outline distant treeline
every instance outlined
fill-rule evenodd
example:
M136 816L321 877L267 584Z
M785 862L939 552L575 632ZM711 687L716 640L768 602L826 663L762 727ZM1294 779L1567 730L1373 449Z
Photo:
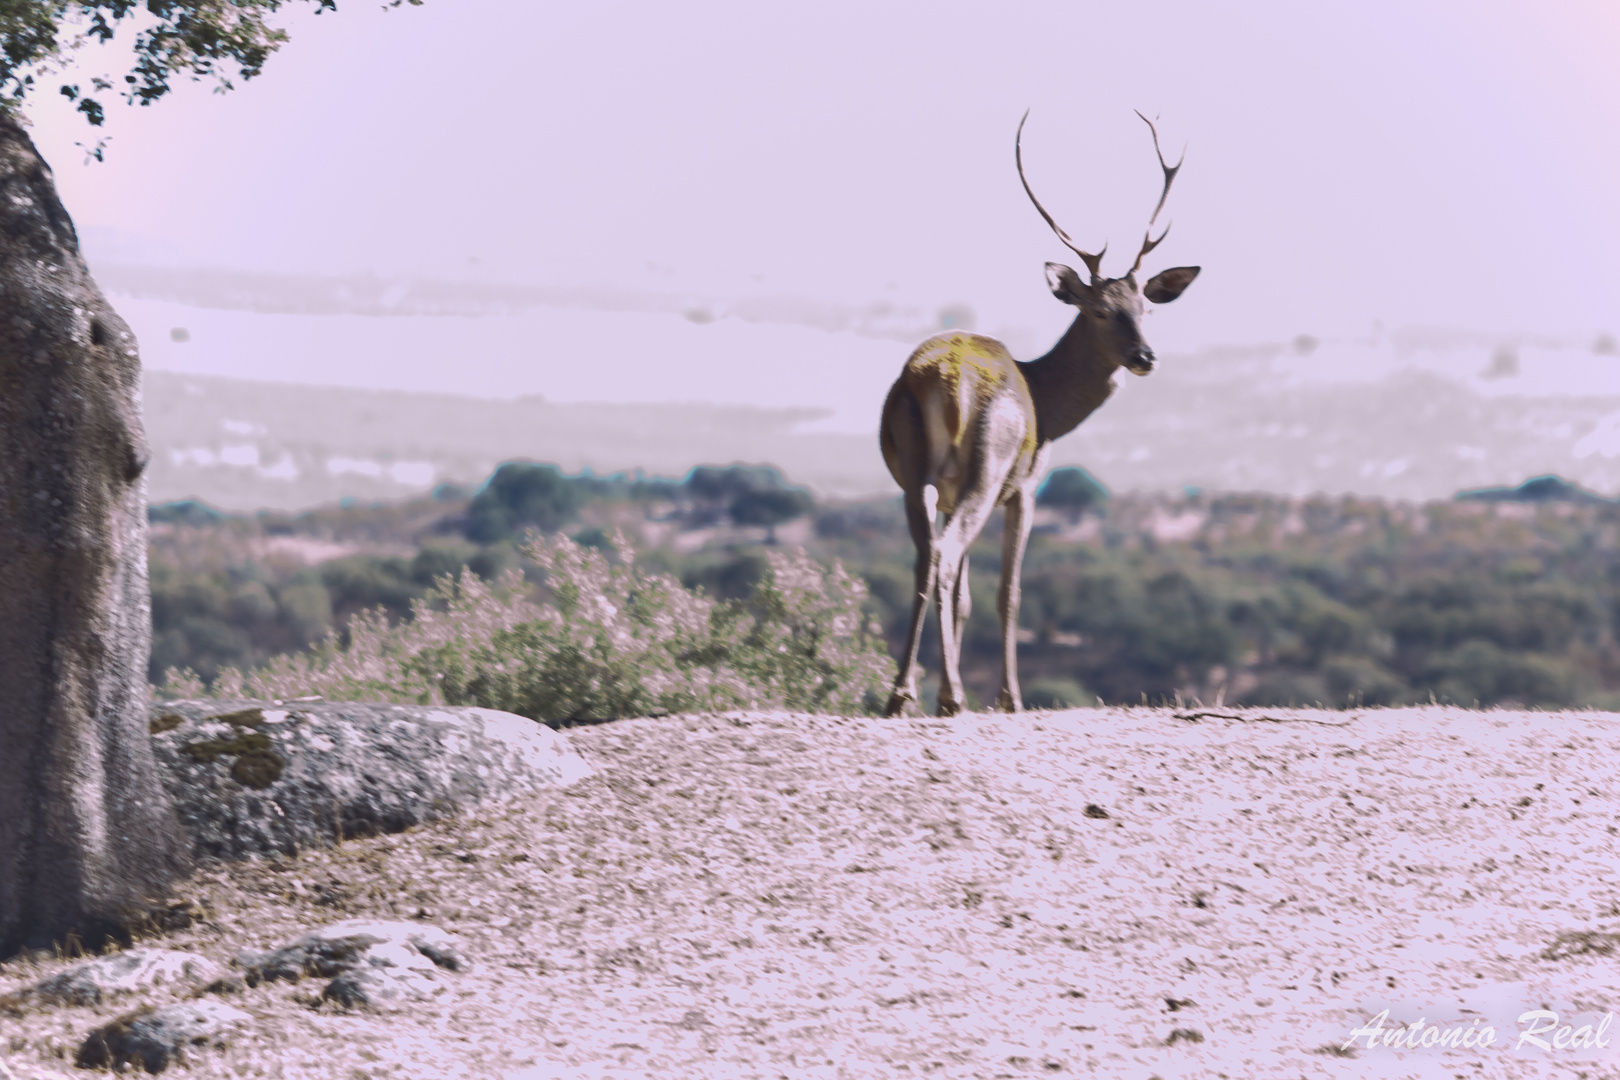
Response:
M1049 477L1041 502L1047 509L1026 557L1020 653L1026 702L1037 705L1189 700L1235 704L1387 705L1434 700L1469 705L1620 706L1620 506L1555 485L1417 505L1352 498L1285 499L1251 494L1113 497L1077 469ZM153 508L153 681L169 667L192 667L207 680L223 665L248 667L315 642L359 611L379 607L401 620L437 577L466 567L486 578L523 564L514 541L528 528L563 532L600 547L616 526L657 539L643 546L641 561L725 600L746 596L763 571L771 530L806 516L809 553L827 563L837 558L870 584L870 608L898 644L909 607L912 553L898 499L821 505L765 467L699 468L680 480L564 475L546 466L508 465L475 493L449 489L410 503L228 518L189 503ZM964 678L980 702L992 700L1000 663L994 595L999 559L999 516L972 551L973 613L964 646ZM342 544L368 549L306 565L294 556L337 554ZM924 664L934 667L937 648L925 640Z
M583 508L591 502L626 502L643 506L666 504L665 516L676 516L690 526L712 525L728 517L736 524L764 526L768 529L806 515L815 505L807 490L787 484L776 469L766 466L699 466L680 481L665 478L566 476L553 466L510 462L500 467L469 503L464 522L448 522L452 527L460 526L469 540L488 545L517 538L528 528L552 533L577 521Z

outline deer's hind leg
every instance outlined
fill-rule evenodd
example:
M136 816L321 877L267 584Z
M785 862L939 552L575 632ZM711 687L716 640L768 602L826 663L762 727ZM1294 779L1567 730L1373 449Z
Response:
M885 715L892 717L902 715L907 706L918 702L917 664L924 621L929 601L935 589L938 572L938 552L934 528L938 498L937 490L933 484L926 484L915 490L907 490L904 500L908 524L916 550L914 581L910 620L904 654Z
M972 606L970 586L969 556L964 552L954 581L951 587L955 627L955 650L959 658L963 642L966 622L971 613Z
M962 448L964 467L957 472L963 478L952 512L948 514L936 540L940 597L938 606L941 632L942 664L939 707L940 715L955 715L965 704L960 672L960 660L966 620L971 610L968 549L979 535L995 509L1023 445L1023 419L1017 411L993 404L985 413L972 440Z
M958 711L964 702L960 686L959 668L966 622L971 613L971 594L969 582L969 557L964 549L954 574L947 579L942 577L939 583L938 607L942 638L942 668L940 698L941 715L950 715ZM944 635L948 627L955 627L948 643ZM954 676L946 677L945 671L956 672ZM947 607L952 615L946 618Z

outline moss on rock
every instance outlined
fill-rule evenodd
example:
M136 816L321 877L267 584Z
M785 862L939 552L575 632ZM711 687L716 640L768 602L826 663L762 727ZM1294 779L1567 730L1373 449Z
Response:
M261 790L269 787L281 777L287 762L273 750L270 735L254 731L239 733L228 739L199 740L187 744L184 749L197 762L206 764L215 762L222 756L232 756L231 775L242 786Z

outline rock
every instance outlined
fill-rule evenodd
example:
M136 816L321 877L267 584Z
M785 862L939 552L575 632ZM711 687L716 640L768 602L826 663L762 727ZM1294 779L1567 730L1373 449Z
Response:
M225 976L224 968L207 958L182 951L159 949L133 949L89 960L65 970L19 992L15 997L23 1001L54 1005L83 1006L99 1004L111 996L172 984L200 986L215 982Z
M367 950L359 966L334 978L321 993L323 999L351 1007L362 1006L385 1009L410 1001L430 1000L444 989L444 984L436 978L434 964L415 949L384 943Z
M197 856L225 859L295 853L304 848L329 845L351 837L398 831L499 799L574 782L592 769L569 748L567 736L526 718L483 708L415 706L374 703L274 703L245 701L182 701L153 704L148 723L162 778Z
M52 175L15 117L0 116L0 403L0 748L0 955L77 938L91 948L127 928L184 868L184 839L166 803L143 727L151 628L144 469L150 454L141 422L139 359L134 336L94 283L81 256L74 228L55 191Z
M173 1004L159 1009L143 1008L130 1013L90 1033L77 1052L76 1064L82 1068L103 1068L122 1069L130 1065L138 1065L150 1073L160 1072L176 1061L185 1061L188 1050L204 1047L223 1048L229 1032L251 1020L249 1013L210 999Z
M266 954L244 953L237 961L250 985L277 979L297 980L307 975L332 978L321 998L349 1006L368 1006L387 1010L404 1002L430 999L445 990L440 971L467 972L471 967L455 938L436 926L411 923L350 920L325 927Z

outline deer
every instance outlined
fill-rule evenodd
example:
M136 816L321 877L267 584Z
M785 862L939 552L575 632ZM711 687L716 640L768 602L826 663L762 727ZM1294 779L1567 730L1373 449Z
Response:
M1033 523L1036 490L1046 471L1052 442L1073 430L1110 397L1120 368L1142 377L1152 372L1156 357L1143 336L1144 300L1159 305L1176 300L1200 272L1199 265L1166 269L1139 285L1137 275L1143 261L1168 236L1169 224L1155 239L1152 232L1186 156L1172 166L1165 161L1155 123L1137 111L1150 130L1164 183L1134 263L1123 277L1104 278L1101 265L1108 244L1094 254L1081 249L1038 200L1024 172L1021 144L1027 109L1015 135L1015 165L1026 195L1060 241L1079 257L1091 276L1088 283L1066 264L1045 263L1045 275L1053 296L1079 310L1067 331L1044 355L1030 361L1016 361L1002 341L970 332L949 330L926 339L911 353L883 405L879 440L886 465L902 490L908 528L916 549L914 590L904 654L886 711L893 718L918 702L918 654L926 610L936 589L941 653L939 715L954 716L965 706L959 663L964 627L971 610L968 551L998 505L1005 508L998 606L1002 634L1002 675L995 708L1012 714L1022 710L1016 655L1022 563Z

